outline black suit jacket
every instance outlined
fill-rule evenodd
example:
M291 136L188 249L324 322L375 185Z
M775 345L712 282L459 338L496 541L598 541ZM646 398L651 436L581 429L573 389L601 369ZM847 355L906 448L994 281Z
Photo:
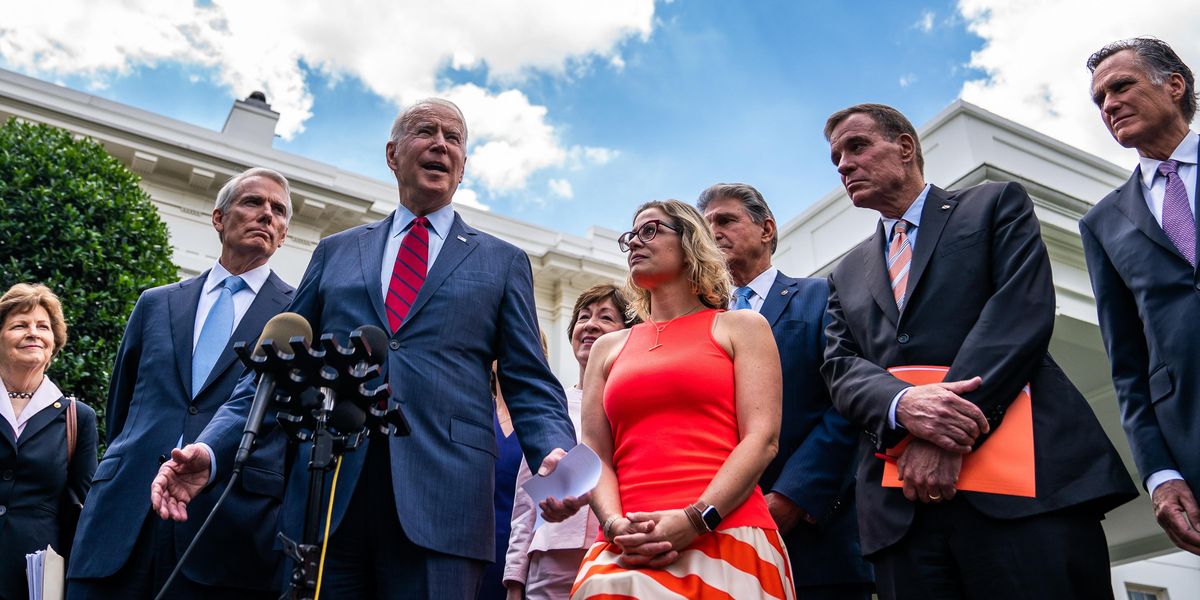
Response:
M150 508L149 489L161 461L181 439L184 445L194 441L232 391L244 369L231 348L236 341L254 342L267 321L290 303L294 289L271 272L238 325L199 393L194 398L190 392L195 315L207 272L198 277L144 291L131 314L113 370L106 415L109 446L96 471L91 494L80 518L68 575L73 578L96 578L112 576L127 562ZM262 437L240 480L181 571L189 580L204 584L239 588L277 589L280 555L274 548L278 507L283 494L283 436ZM182 553L212 508L226 482L219 480L189 505L189 521L174 525L176 553ZM275 451L264 450L262 446L275 446Z
M875 234L851 251L830 275L830 322L823 372L839 412L864 429L868 451L890 448L906 434L888 427L888 411L892 398L909 385L888 374L886 368L903 365L949 365L947 381L983 377L981 388L963 397L979 406L994 430L1002 421L1007 407L1027 381L1032 386L1037 498L965 492L960 495L982 513L995 518L1018 518L1085 504L1100 514L1136 496L1136 489L1086 401L1047 353L1054 322L1055 298L1049 260L1029 195L1016 183L989 183L953 193L932 186L926 199L908 281L909 296L902 314L896 306L883 260L887 236L881 223ZM915 509L898 488L881 488L882 462L868 454L858 472L859 521L864 553L874 553L898 541L908 529Z
M1200 274L1180 253L1151 214L1144 200L1139 166L1124 185L1107 195L1080 221L1080 229L1098 309L1101 332L1112 366L1112 375L1124 425L1142 481L1153 473L1167 468L1181 472L1195 494L1200 495Z
M20 438L15 440L13 430L7 422L0 421L0 600L27 600L25 554L43 549L49 544L60 554L66 554L66 550L60 546L58 513L67 493L82 501L87 495L96 466L97 442L97 421L95 412L83 402L76 401L77 433L76 448L71 464L67 465L66 416L69 402L66 398L38 412L27 422Z
M780 271L760 311L770 324L780 353L783 377L783 408L778 455L766 468L759 484L763 491L781 493L818 520L816 524L800 523L784 537L793 570L793 580L797 587L873 582L873 571L861 557L855 513L853 472L856 464L858 435L854 427L836 412L820 373L823 356L828 286L824 279L788 277Z

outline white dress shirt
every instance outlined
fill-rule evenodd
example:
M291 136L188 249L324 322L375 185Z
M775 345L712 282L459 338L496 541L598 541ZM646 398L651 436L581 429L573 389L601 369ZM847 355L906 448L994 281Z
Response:
M1180 162L1177 172L1185 187L1189 201L1188 205L1195 216L1197 156L1200 149L1200 136L1190 130L1169 158ZM1162 227L1162 213L1166 189L1166 177L1158 173L1158 167L1164 161L1141 157L1139 163L1144 198L1151 213L1158 224Z
M762 307L774 283L779 271L775 266L770 266L748 283L745 287L749 287L753 291L748 300L751 309L757 312L761 312ZM736 299L736 292L730 299L728 303L729 310L733 310Z
M47 377L43 377L41 384L34 392L32 397L20 415L16 415L11 400L8 396L8 390L0 380L0 414L13 430L15 439L19 439L28 421L39 412L61 399L63 395L57 386Z

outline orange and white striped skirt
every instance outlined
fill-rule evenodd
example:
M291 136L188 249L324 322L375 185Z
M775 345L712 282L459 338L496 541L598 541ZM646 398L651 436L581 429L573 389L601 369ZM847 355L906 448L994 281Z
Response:
M570 600L677 599L728 599L732 600L759 599L794 600L793 580L786 548L777 531L750 527L738 527L703 535L683 551L676 562L664 568L643 568L627 569L617 564L620 548L608 542L597 542L587 552L571 592Z

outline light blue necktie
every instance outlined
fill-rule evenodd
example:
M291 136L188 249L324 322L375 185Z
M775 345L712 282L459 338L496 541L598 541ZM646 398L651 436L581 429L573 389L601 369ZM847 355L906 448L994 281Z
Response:
M210 310L206 318L193 354L192 375L192 396L194 397L200 390L227 344L232 333L234 318L234 310L233 295L245 288L247 284L240 276L229 276L223 281L219 297Z
M735 301L733 310L752 309L749 299L754 293L752 289L748 287L740 287L735 289Z

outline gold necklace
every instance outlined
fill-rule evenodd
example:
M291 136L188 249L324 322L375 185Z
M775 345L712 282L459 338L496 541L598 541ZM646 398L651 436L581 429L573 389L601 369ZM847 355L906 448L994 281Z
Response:
M659 342L659 337L666 328L677 319L690 315L698 310L702 307L702 303L697 303L692 309L678 316L667 321L660 326L658 322L653 321L648 315L646 321L654 327L656 331L655 343L646 351L652 351L662 346Z

